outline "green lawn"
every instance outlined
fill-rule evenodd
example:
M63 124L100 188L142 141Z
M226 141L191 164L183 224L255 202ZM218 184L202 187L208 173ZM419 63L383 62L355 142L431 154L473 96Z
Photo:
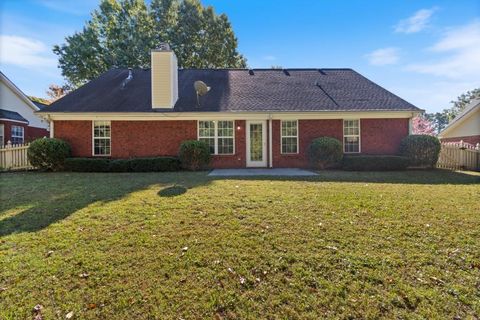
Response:
M398 173L372 173L326 172L315 178L291 179L268 178L234 179L210 179L203 173L0 173L0 319L31 319L33 306L41 304L43 319L63 319L73 310L73 319L289 319L352 318L451 319L455 317L477 319L480 314L480 175L476 173L437 171L411 171Z

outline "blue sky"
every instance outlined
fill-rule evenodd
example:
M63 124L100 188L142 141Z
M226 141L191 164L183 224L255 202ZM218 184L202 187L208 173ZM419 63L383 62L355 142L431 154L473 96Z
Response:
M214 6L216 12L228 14L239 41L239 51L247 57L249 67L269 67L273 65L287 67L346 67L354 69L410 102L430 112L442 110L461 93L480 86L480 0L444 1L416 1L310 0L202 0L202 4ZM58 60L51 50L52 46L64 42L64 37L82 29L92 10L98 6L98 0L1 0L0 5L0 69L27 94L44 97L49 84L63 82L60 71L56 66Z

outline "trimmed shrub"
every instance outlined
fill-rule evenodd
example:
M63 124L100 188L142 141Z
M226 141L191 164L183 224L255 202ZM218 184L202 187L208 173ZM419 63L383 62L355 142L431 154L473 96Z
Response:
M408 158L410 162L410 166L418 167L422 167L433 168L437 162L439 155L441 147L439 139L435 137L427 135L409 135L402 140L400 147L400 154Z
M66 171L83 172L108 172L110 168L110 160L102 158L67 158L65 161L65 167L64 165Z
M137 172L143 172L158 171L162 172L169 171L178 171L180 168L180 162L178 158L170 157L156 157L154 158L140 158L132 159L128 160L130 171Z
M122 159L90 158L68 158L65 162L65 171L86 172L143 172L166 171L178 171L180 168L180 161L174 157L154 157L150 158Z
M110 160L109 164L109 168L108 171L113 172L127 172L131 170L130 165L130 160L126 159L116 159L114 160Z
M342 166L344 170L353 171L395 171L404 170L408 167L409 163L409 159L405 157L400 156L380 155L360 155L356 156L344 156Z
M71 149L68 143L62 140L54 138L41 138L33 141L30 145L27 151L27 156L30 163L35 167L44 170L49 170L56 171L62 169L64 165L65 159L71 155Z
M206 143L202 141L192 140L189 140L182 142L179 152L179 157L182 167L188 170L195 171L207 167L210 162L211 158L209 147Z
M334 138L330 137L321 137L313 140L309 146L307 152L310 164L313 168L318 169L323 169L331 167L334 167L339 164L343 156L342 143L338 140Z

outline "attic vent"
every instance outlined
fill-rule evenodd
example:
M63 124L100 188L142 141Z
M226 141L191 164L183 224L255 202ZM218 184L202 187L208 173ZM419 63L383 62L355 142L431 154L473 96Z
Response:
M249 75L254 75L254 71L251 69L249 69L248 73L249 71Z
M128 83L129 82L133 79L133 75L132 70L130 67L128 70L129 72L127 78L125 79L124 80L122 84L122 89L124 89Z
M283 73L287 76L290 76L290 74L288 70L287 69L283 69Z

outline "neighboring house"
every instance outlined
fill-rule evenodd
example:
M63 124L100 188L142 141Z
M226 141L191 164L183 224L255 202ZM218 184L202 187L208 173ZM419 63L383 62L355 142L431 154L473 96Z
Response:
M21 144L41 137L50 136L48 131L49 123L38 115L34 113L41 109L36 105L0 71L0 146L5 145L9 140L13 144Z
M121 158L177 155L181 141L196 139L206 142L210 147L213 158L212 167L308 167L307 149L312 139L323 136L332 136L343 142L344 153L353 154L397 154L402 139L409 134L411 118L422 111L350 69L182 69L178 70L175 54L166 46L151 52L151 69L112 69L52 104L40 114L50 121L52 136L66 140L72 147L73 155L79 157L104 157ZM194 88L195 81L203 81L211 88L206 94L199 96Z
M475 99L468 104L463 111L448 124L446 128L439 133L439 137L442 142L458 142L463 141L470 144L475 145L480 142L480 99Z

